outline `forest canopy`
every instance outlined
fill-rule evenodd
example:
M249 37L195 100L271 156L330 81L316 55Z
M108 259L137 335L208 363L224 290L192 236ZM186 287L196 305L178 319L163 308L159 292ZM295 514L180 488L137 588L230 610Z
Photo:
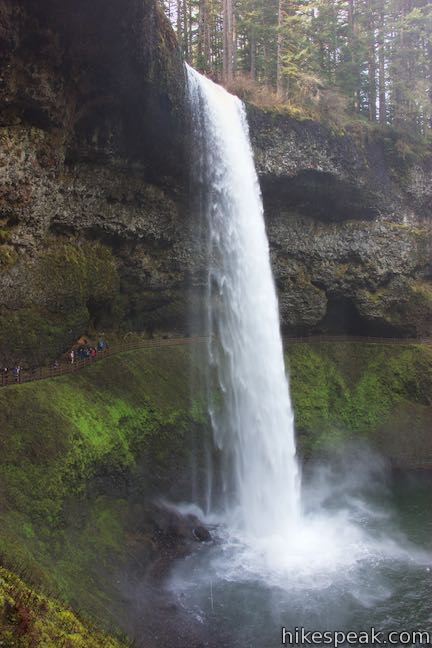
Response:
M305 114L333 117L339 114L361 117L417 135L431 135L432 127L432 3L419 0L163 0L164 9L175 28L185 59L195 67L249 100L262 105L286 106Z

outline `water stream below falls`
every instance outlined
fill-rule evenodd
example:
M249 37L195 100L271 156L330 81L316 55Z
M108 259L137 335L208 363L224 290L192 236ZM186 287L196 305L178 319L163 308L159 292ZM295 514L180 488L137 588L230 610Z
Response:
M206 497L182 509L196 511L213 530L214 542L178 564L171 575L169 586L183 606L210 629L223 627L229 632L231 645L264 648L280 645L278 626L297 627L320 630L369 627L414 629L432 630L432 615L424 596L432 593L430 570L430 540L413 543L410 532L403 534L383 479L385 472L378 459L364 452L331 466L318 468L301 483L295 452L294 426L279 325L278 306L263 215L263 209L243 103L189 67L187 71L193 124L196 191L209 258L206 315L208 334L208 379L209 411L219 460L209 465Z

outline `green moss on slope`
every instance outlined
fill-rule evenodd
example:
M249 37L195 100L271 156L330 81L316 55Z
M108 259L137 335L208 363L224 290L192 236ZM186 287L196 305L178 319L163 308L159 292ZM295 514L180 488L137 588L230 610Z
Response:
M193 355L189 348L173 348L140 350L111 357L72 375L0 390L0 554L15 571L28 574L31 581L53 591L68 603L105 623L116 616L113 606L119 599L113 571L122 569L130 558L129 551L130 537L140 524L146 497L175 488L179 494L188 481L192 432L203 430L204 406L199 391L191 398L190 383Z
M72 611L61 606L49 598L28 587L22 580L10 572L0 567L0 645L10 648L57 648L61 646L65 648L121 648L124 644L83 624Z
M118 626L118 619L127 616L126 602L116 583L124 575L147 569L142 557L158 551L145 518L145 499L159 493L189 497L190 468L196 442L208 429L203 390L199 389L200 346L140 350L108 358L72 375L0 390L0 554L4 564L58 598L105 627ZM366 438L397 460L406 458L407 447L412 449L411 463L432 453L430 418L432 383L432 349L418 345L374 345L363 343L290 343L288 350L292 392L301 452L308 456L353 439Z
M300 449L306 456L326 448L354 439L365 438L379 446L392 457L397 449L396 439L404 432L397 428L393 413L430 407L432 390L432 349L424 345L385 345L340 341L342 342L300 343L290 344L288 348L288 362L290 369L291 389L296 418ZM381 432L391 423L394 430L394 444L387 434L384 444ZM428 447L423 448L424 452L431 453L432 435ZM406 426L404 434L409 435L412 431Z

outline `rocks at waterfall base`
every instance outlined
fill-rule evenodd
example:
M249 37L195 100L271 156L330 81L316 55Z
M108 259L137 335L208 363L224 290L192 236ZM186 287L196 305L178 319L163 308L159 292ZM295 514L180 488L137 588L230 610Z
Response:
M165 503L157 503L148 508L146 519L151 520L151 532L153 541L157 548L154 559L147 572L147 576L156 582L161 582L166 576L175 559L189 555L195 550L194 545L212 542L211 533L197 516L190 514L183 514L173 507Z

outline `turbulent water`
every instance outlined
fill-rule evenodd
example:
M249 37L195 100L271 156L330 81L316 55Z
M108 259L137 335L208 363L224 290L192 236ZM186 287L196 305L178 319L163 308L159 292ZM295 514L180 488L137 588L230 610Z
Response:
M246 114L241 101L188 67L189 86L194 120L194 145L199 153L196 170L200 188L202 215L206 222L209 263L208 286L208 327L210 335L209 364L213 369L221 399L212 402L210 410L215 440L222 453L223 511L231 525L245 533L258 538L277 532L288 533L299 516L299 482L295 451L293 417L284 363L277 301L270 263L269 249L264 222L262 201L249 138Z
M301 486L295 452L293 417L283 357L276 293L272 275L260 193L249 137L245 109L239 100L188 67L195 156L195 193L206 236L208 263L207 301L209 409L219 460L208 489L207 506L191 508L210 525L216 542L180 563L171 575L170 585L182 604L209 628L225 628L231 637L225 645L267 648L276 641L278 624L314 626L317 630L359 627L375 624L388 628L420 625L427 630L432 629L432 617L422 598L432 593L430 539L420 542L418 548L398 530L391 515L382 462L359 448L347 459L316 469ZM402 600L403 594L410 598L406 606ZM182 509L191 512L190 503Z
M279 557L279 569L266 571L260 555L256 552L252 569L245 556L247 549L224 535L219 542L203 547L194 555L179 563L171 576L170 587L182 607L202 625L207 637L216 638L219 648L270 648L280 646L282 626L293 632L296 627L320 631L369 631L371 627L383 632L424 631L432 633L432 615L430 605L432 594L431 554L432 550L432 479L403 479L399 475L396 482L391 481L379 461L367 454L356 453L357 466L353 469L351 456L346 464L337 462L331 469L320 470L310 482L304 497L307 503L305 526L312 534L309 517L320 521L315 528L318 535L313 552L301 546L301 542L286 543L284 554L286 560L284 568ZM333 527L333 546L329 541L329 527ZM406 641L404 645L411 646L416 644ZM324 547L320 554L320 538Z

